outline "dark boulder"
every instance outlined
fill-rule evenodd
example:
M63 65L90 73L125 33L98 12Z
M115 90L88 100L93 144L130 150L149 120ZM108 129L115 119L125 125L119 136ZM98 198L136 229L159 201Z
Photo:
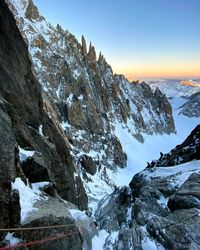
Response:
M88 173L92 175L94 175L96 173L97 169L97 164L92 158L92 157L85 155L80 159L81 166L85 169L85 171Z
M198 173L194 173L189 176L189 177L179 188L175 194L169 197L168 204L169 209L172 211L179 209L200 208L200 174Z
M174 221L171 221L161 217L157 217L153 216L149 221L146 228L149 234L154 238L167 249L175 250L184 249L190 249L191 241L188 236L187 238L187 233L185 230L181 225L177 225Z
M20 216L21 210L20 203L20 199L18 190L12 190L11 194L9 210L10 224L11 225L14 227L19 227L20 225Z
M67 217L57 217L49 215L34 220L22 226L25 227L38 227L39 224L42 227L47 227L47 228L35 230L25 230L20 232L16 234L16 236L27 242L38 241L49 239L49 241L40 244L32 245L30 249L33 250L52 250L50 249L59 250L61 249L66 250L71 249L82 250L82 239L81 234L75 224L74 219ZM56 227L60 225L67 225L66 226ZM57 239L53 240L51 239L58 237Z
M53 181L52 175L48 169L45 165L45 163L42 158L40 154L35 153L33 156L34 157L29 157L24 161L21 164L21 166L25 175L29 180L32 183L46 181Z

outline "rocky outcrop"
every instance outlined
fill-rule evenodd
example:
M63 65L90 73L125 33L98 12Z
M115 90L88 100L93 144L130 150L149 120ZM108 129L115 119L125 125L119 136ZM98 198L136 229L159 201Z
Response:
M109 232L115 231L119 228L122 227L126 220L127 212L127 206L128 204L131 200L130 190L127 188L117 188L114 192L105 199L104 199L99 202L99 209L96 213L95 216L98 222L99 227L105 229Z
M199 249L200 242L199 239L199 229L200 221L199 217L200 197L199 175L200 165L200 161L195 158L188 157L188 149L192 149L199 146L198 137L199 126L193 130L191 134L181 145L184 145L186 150L182 150L182 156L185 160L183 165L176 161L176 165L167 167L160 162L158 166L154 168L148 168L134 176L128 187L120 189L116 189L112 194L106 197L98 203L98 208L95 215L100 228L106 230L109 234L104 246L105 250L111 243L112 249L128 249L127 246L134 246L134 249L141 249L153 247L153 249L161 246L167 249L171 249L175 250L182 249ZM118 237L110 243L109 239L113 236L118 231Z
M127 156L123 152L121 144L117 137L116 137L114 138L113 139L113 146L114 156L114 160L115 164L121 167L122 168L126 166L125 164L127 159Z
M94 175L96 173L97 169L96 163L93 161L92 157L89 157L86 155L82 157L80 161L81 162L81 166L85 169L85 171L92 175Z
M92 42L90 42L88 54L87 55L89 62L94 62L95 64L96 60L96 52L94 46L90 43Z
M42 21L44 18L41 16L40 15L38 11L38 8L34 5L32 0L28 0L28 4L26 9L26 13L25 14L27 18L31 21Z
M170 117L172 114L172 108L168 100L166 95L162 93L160 89L157 87L154 93L154 96L157 101L158 99L158 102L160 106L160 110L164 113L168 114Z
M183 104L185 105L183 105L179 108L180 110L180 114L182 114L186 116L191 118L194 117L200 117L200 111L198 107L199 107L200 103L200 92L198 92L190 96L188 101Z
M165 249L172 249L176 250L181 249L198 249L199 247L199 241L197 236L198 232L198 229L194 234L195 226L199 227L199 220L197 216L197 210L192 210L190 211L181 211L178 213L170 214L168 217L164 218L159 218L153 217L149 222L147 225L147 230L150 234L153 237L165 247Z
M171 195L168 201L168 206L171 211L176 211L174 210L181 209L200 208L200 191L199 187L200 181L200 174L198 173L194 173L189 176L189 177L179 188L172 196Z
M33 183L45 181L54 183L55 181L44 161L40 154L36 153L32 156L34 157L29 157L24 161L21 164L21 166L23 170L24 175L26 176L31 183Z
M134 177L131 183L132 196L130 189L117 190L99 204L99 207L96 213L96 218L100 228L108 231L111 237L114 232L118 232L118 236L112 244L112 249L128 249L125 247L134 245L135 249L143 249L146 242L151 242L155 249L159 244L166 249L198 249L200 243L198 238L199 230L194 228L199 228L200 223L199 216L199 201L196 197L196 203L194 203L195 197L193 197L193 205L190 201L192 200L190 196L195 194L193 193L182 195L182 200L180 201L178 191L176 196L176 191L177 187L173 188L171 184L176 175L171 175L169 171L169 177L156 177L149 179L148 173L142 174L142 173ZM107 239L104 246L105 250L110 243ZM169 208L176 208L175 212L171 212ZM169 195L168 190L169 188L172 195L172 196ZM193 187L196 182L190 183ZM169 209L167 206L167 201L169 196L169 200L168 203ZM146 245L147 249L151 245ZM188 181L193 177L189 177Z
M23 226L24 228L31 227L36 227L39 225L46 228L38 230L24 231L22 235L20 233L15 235L25 241L35 241L43 239L48 239L53 237L57 237L62 236L58 240L46 242L45 244L41 245L37 245L33 246L33 249L82 249L82 243L83 239L74 219L72 217L69 208L77 209L71 205L66 203L63 201L59 201L55 198L50 198L47 200L38 201L34 206L36 209L29 214L28 218L24 221ZM72 238L68 236L72 234ZM52 226L56 226L55 228Z
M48 229L48 226L54 226L74 224L74 220L72 218L68 217L57 217L44 215L44 216L24 225L24 227L38 227L36 226L40 225L43 227L47 227L46 229L42 230L23 231L23 235L18 234L15 236L17 236L24 240L24 238L27 242L34 241L39 241L42 239L49 239L56 238L57 236L57 240L52 240L42 245L36 245L31 247L31 249L36 250L44 249L47 250L53 249L58 250L62 249L66 250L71 249L75 249L79 250L83 249L82 246L82 240L81 235L78 229L75 225L71 225L70 227L64 227L56 228L52 229L52 228ZM69 238L68 234L72 236Z

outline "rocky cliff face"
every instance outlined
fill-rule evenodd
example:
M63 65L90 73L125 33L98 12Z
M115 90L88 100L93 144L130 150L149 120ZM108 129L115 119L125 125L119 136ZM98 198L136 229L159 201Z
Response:
M122 76L113 74L112 69L107 63L104 57L101 53L97 56L94 46L90 43L89 48L87 48L86 40L83 36L81 45L74 36L59 25L55 27L48 23L39 13L32 1L27 0L23 1L7 0L9 6L15 16L18 25L24 38L28 45L30 54L33 64L33 70L43 89L43 106L48 115L47 119L53 123L56 129L56 133L60 133L63 142L61 146L56 134L52 135L57 142L61 156L66 155L65 147L69 148L71 145L71 153L77 169L71 163L71 170L67 168L67 175L71 176L74 171L78 174L73 178L77 184L76 186L81 194L82 203L81 208L86 208L87 201L84 194L84 189L81 183L83 181L87 194L94 192L91 188L94 177L103 186L107 185L113 188L114 184L109 177L109 171L117 171L117 168L125 167L127 163L127 157L123 151L123 146L117 136L117 125L121 124L122 127L127 128L132 136L141 142L144 140L142 134L166 133L168 134L175 131L171 107L165 95L157 90L154 93L145 82L141 83L132 84ZM66 184L65 177L61 181L59 176L63 170L58 167L56 175L57 179L59 192L63 198L67 198L67 194L72 193L71 202L75 189L68 186L75 185L68 180L67 188L68 192L65 191ZM51 129L43 125L43 133L45 138L51 133ZM67 154L62 161L72 161L71 156ZM93 198L89 197L90 202ZM71 143L67 145L66 141ZM76 204L78 201L73 200Z
M38 83L34 77L31 70L31 64L29 58L28 59L27 47L19 31L16 26L14 18L3 1L1 1L1 8L0 18L1 22L0 35L0 78L1 120L1 137L2 141L1 146L1 165L0 169L1 173L1 200L2 204L1 217L1 226L5 227L9 226L9 206L11 190L11 181L17 176L15 148L17 141L24 144L25 136L25 128L31 128L36 131L43 113L42 110L42 104L41 89Z
M28 53L28 49L18 29L14 18L4 1L0 1L0 19L1 23L0 32L0 133L1 137L0 154L0 199L1 203L0 218L0 222L1 228L5 228L23 226L23 209L22 205L23 201L26 197L19 196L19 189L15 187L14 181L18 177L22 179L21 184L31 192L32 188L28 186L28 182L27 178L36 177L31 179L32 183L47 180L51 190L50 195L60 199L59 195L72 202L78 204L83 209L87 208L87 198L80 178L75 177L75 166L71 156L69 143L67 139L64 135L64 131L56 125L55 121L51 119L43 108L43 101L41 87L32 72L31 63ZM58 209L56 216L51 214L48 218L35 218L28 226L32 226L34 223L44 225L59 224L66 220L65 223L74 221L71 215L66 215L63 219ZM81 249L81 238L78 236L75 242L75 249ZM20 235L21 240L37 240L37 237ZM55 245L55 249L60 249L59 245L62 241L65 250L69 246L67 240L62 240L59 244ZM53 232L48 232L48 236L52 236L59 232L55 231ZM25 157L27 152L32 152L31 157ZM0 234L1 241L5 237L5 233ZM44 179L41 179L41 173L45 173ZM4 240L1 244L1 246L8 243ZM43 195L47 198L49 191ZM34 176L34 171L38 171L38 174ZM76 225L73 230L77 229ZM59 196L56 192L57 189Z
M99 204L96 214L97 220L101 229L109 232L105 240L104 249L131 249L134 245L134 249L162 249L163 246L166 249L199 249L200 244L199 237L199 231L200 221L199 216L200 198L199 191L200 193L199 183L200 179L199 142L199 138L200 126L197 126L183 143L174 149L167 155L162 155L160 160L156 161L153 168L147 168L134 176L128 187L117 189L110 195L104 198Z

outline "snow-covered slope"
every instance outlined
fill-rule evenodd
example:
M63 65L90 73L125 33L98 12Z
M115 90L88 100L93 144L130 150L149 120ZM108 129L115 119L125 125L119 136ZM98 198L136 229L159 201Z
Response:
M183 142L186 137L200 122L200 116L195 115L188 116L184 115L184 109L191 110L190 115L192 111L191 105L194 109L193 113L198 113L199 96L200 86L192 87L186 86L180 84L183 79L166 79L164 80L152 80L147 82L151 87L154 91L158 87L167 95L171 104L176 131L176 134L165 135L167 134L160 135L156 135L150 136L146 134L143 135L145 143L141 144L131 137L129 131L120 124L116 124L116 133L118 137L122 143L124 150L128 156L128 167L125 169L119 170L119 172L111 177L117 182L118 186L127 185L130 181L133 175L143 170L147 163L151 161L160 157L160 152L165 153L169 152L173 148L177 145ZM197 83L200 82L200 79L192 80ZM137 166L134 168L130 167L132 166ZM137 154L137 157L134 155Z

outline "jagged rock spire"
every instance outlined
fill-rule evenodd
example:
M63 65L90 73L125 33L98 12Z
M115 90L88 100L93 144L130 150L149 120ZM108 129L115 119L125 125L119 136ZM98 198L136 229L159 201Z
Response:
M99 55L98 62L103 62L104 58L104 57L100 51Z
M156 87L156 89L154 93L154 94L156 97L160 97L164 95L158 87Z
M82 39L81 37L82 43L82 52L83 56L86 56L87 54L87 46L86 41L83 35L82 34Z
M99 64L107 65L107 64L106 60L104 56L100 51L98 61Z
M90 43L89 50L87 56L88 54L88 59L94 62L96 62L96 52L94 46L93 47L90 41Z

